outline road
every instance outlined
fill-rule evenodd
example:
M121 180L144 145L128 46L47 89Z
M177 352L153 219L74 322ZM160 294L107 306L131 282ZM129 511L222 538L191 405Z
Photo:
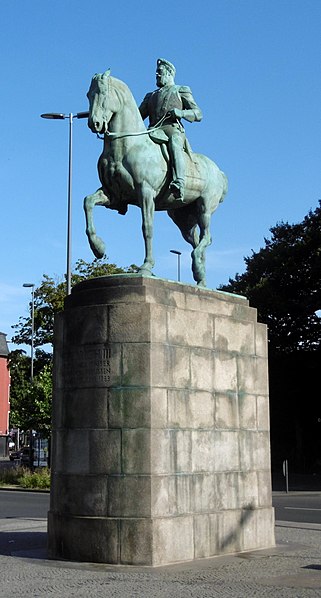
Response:
M14 491L4 490L0 489L0 519L13 518L47 518L47 513L49 509L49 493L34 492Z
M275 519L282 521L291 521L309 523L321 523L321 493L315 492L309 493L273 493L273 505L275 508ZM31 492L0 490L0 519L15 518L42 518L46 519L49 508L49 493Z
M305 523L317 523L321 524L321 493L315 492L311 493L291 493L285 494L277 493L273 494L273 505L275 508L275 519L281 521L291 521Z

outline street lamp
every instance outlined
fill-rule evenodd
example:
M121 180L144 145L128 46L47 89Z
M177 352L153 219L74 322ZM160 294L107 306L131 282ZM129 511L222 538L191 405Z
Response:
M32 298L31 305L31 372L30 379L32 384L33 384L34 362L34 290L35 284L33 283L25 283L24 282L23 287L27 288L31 288L31 294Z
M170 250L170 252L176 255L177 255L177 279L179 283L180 281L180 260L181 252L176 250Z
M71 294L71 236L72 214L72 130L73 118L88 118L89 112L80 112L75 114L69 113L70 114L56 113L47 113L41 114L41 117L47 119L60 120L69 119L69 158L68 181L68 202L67 225L67 271L66 275L67 281L67 295Z

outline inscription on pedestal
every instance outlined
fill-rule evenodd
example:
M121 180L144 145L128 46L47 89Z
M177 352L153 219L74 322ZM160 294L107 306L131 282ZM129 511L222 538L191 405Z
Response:
M64 380L66 388L74 387L78 388L91 387L109 387L111 378L111 362L110 364L111 354L110 347L104 346L100 347L90 346L75 347L64 356Z

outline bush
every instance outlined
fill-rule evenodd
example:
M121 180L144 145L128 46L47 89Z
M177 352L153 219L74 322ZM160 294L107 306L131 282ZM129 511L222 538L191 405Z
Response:
M35 471L19 466L15 467L6 467L0 468L0 484L20 486L24 488L45 489L50 489L50 470L47 468L40 468Z
M47 468L40 468L35 471L31 471L27 469L24 470L23 475L19 478L19 483L22 487L27 488L50 489L50 470Z
M0 468L0 483L2 484L13 485L19 485L19 481L25 470L23 467L19 466L12 466L10 467L4 466Z

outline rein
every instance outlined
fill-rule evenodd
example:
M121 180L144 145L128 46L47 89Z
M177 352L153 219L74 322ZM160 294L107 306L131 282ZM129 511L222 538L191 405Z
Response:
M103 140L105 135L110 138L116 138L129 137L146 135L157 130L161 128L164 121L168 116L168 114L165 114L156 124L155 126L149 129L139 132L134 132L124 131L117 133L110 132L107 130L104 135L104 136L99 135L98 133L96 134L97 138Z

